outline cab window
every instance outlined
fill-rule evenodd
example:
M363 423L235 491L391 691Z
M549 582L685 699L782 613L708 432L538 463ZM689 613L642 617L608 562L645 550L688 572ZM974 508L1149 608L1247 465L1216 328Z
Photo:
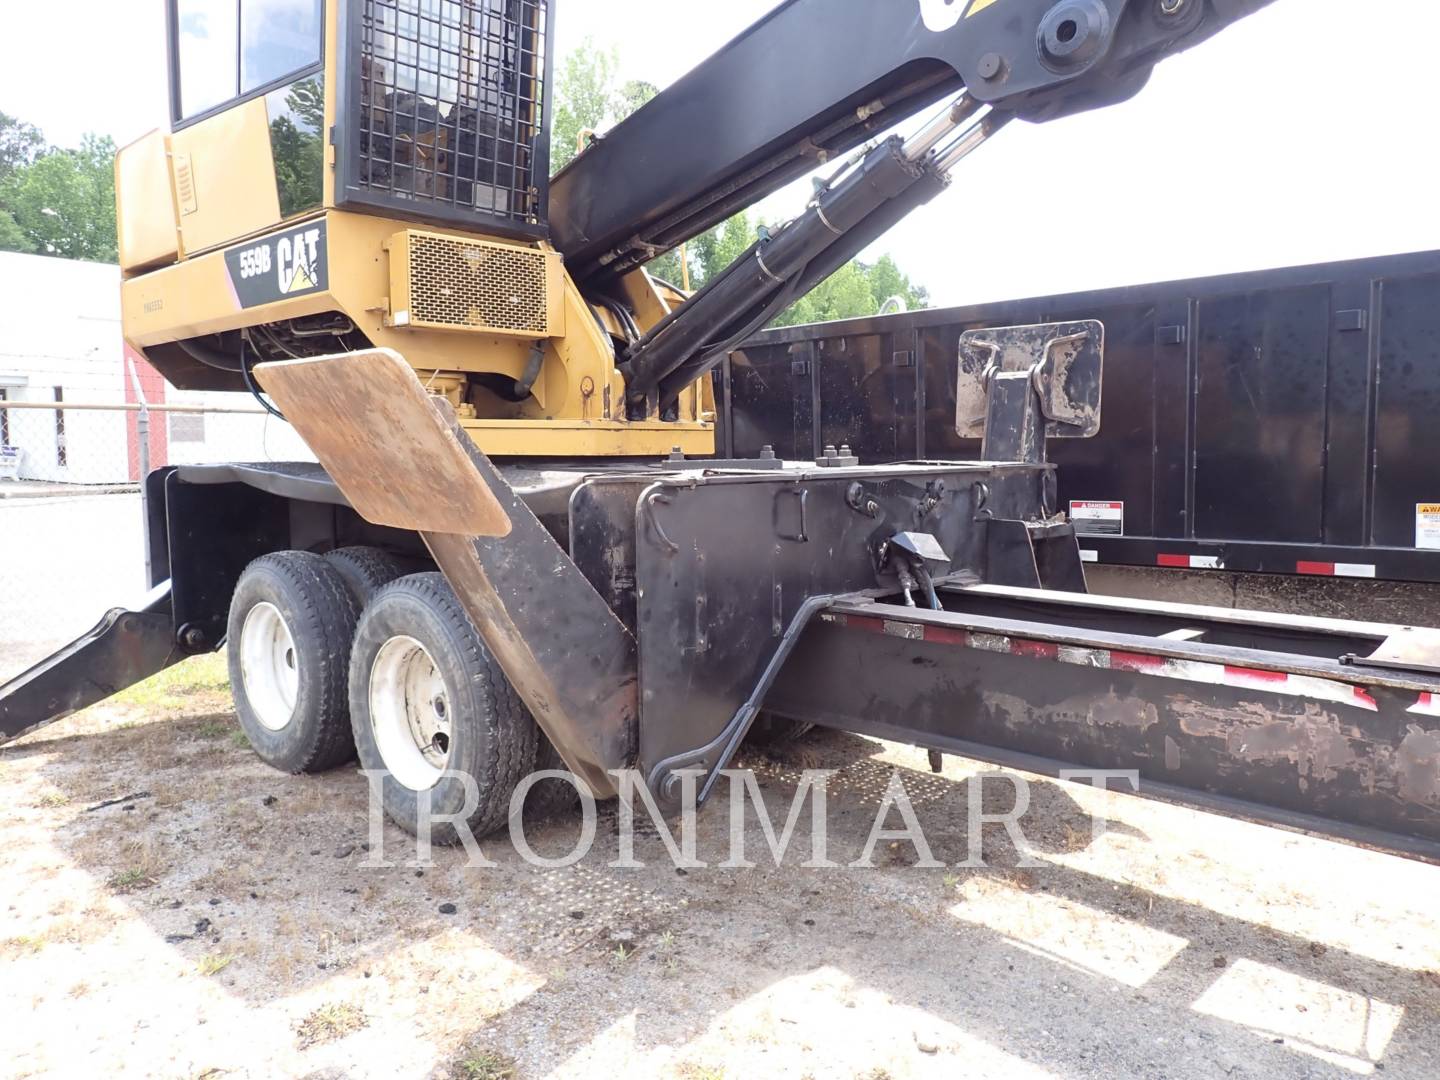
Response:
M319 66L321 58L322 0L173 0L177 87L176 121L189 119Z
M240 93L247 93L315 64L320 60L321 0L242 0L240 19L242 41Z

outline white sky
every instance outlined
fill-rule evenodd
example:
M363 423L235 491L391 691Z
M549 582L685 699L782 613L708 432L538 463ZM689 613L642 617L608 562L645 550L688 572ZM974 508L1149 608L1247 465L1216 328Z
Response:
M1014 124L960 166L953 188L899 226L869 253L889 252L942 305L1440 247L1440 128L1433 42L1440 40L1440 3L1435 0L1278 0L1272 7L1158 69L1149 87L1129 104L1037 127ZM89 129L110 134L122 143L166 122L164 40L161 0L83 0L43 4L8 1L0 47L0 110L30 120L63 145ZM776 4L773 0L555 0L561 53L588 36L620 47L623 75L666 85ZM788 216L801 206L804 191L792 191L762 208L772 219ZM873 0L909 6L916 0Z

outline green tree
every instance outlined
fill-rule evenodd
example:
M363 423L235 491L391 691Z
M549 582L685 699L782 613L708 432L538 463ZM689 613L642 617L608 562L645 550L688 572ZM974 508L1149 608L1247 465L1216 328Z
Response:
M881 257L874 265L867 268L872 294L876 302L877 310L892 298L898 298L904 302L906 310L924 309L930 306L928 290L913 284L910 278L901 271L889 254Z
M575 156L582 131L597 131L623 117L621 97L615 86L619 55L613 47L608 50L600 48L588 37L577 49L565 57L561 65L555 89L557 102L552 121L551 154L552 172L560 172Z
M0 112L0 183L18 169L29 165L46 150L43 136L39 129L32 125Z
M271 123L271 141L282 215L287 217L319 206L323 200L323 94L318 80L308 79L296 83L288 90L286 100L287 113L277 116Z
M35 252L35 245L15 221L14 217L7 210L0 210L0 251L31 253Z
M115 146L111 138L86 135L78 149L49 151L0 181L0 210L7 211L36 251L66 258L99 261L113 261L117 258L114 177Z

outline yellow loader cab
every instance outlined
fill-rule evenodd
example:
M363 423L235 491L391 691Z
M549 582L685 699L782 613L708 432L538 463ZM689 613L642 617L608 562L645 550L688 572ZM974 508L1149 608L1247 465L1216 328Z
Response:
M714 453L714 402L708 378L684 394L666 415L628 419L615 345L658 322L683 298L637 269L619 282L624 304L586 302L547 239L549 85L545 75L554 38L545 0L168 0L172 129L150 133L119 153L116 169L124 338L180 389L254 390L253 367L263 362L387 347L404 355L431 391L449 398L465 429L486 452L497 455L598 456Z

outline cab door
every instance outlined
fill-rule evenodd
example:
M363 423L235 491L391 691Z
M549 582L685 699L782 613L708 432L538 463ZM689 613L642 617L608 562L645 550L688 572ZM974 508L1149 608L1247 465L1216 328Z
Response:
M181 258L275 227L287 219L321 208L324 202L324 0L169 0L171 87L173 132L169 140L169 163Z

